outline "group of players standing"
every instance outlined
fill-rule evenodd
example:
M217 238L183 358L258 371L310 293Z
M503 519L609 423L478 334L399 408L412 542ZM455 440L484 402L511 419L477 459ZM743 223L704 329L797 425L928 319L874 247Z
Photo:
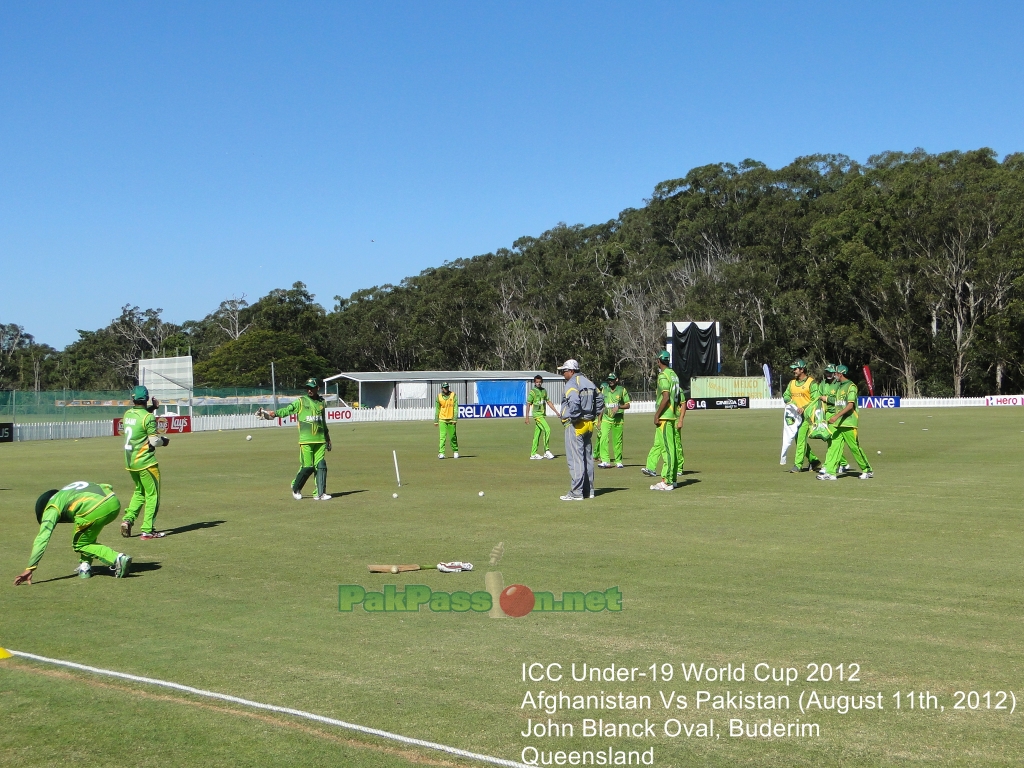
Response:
M807 374L807 363L801 358L789 366L795 375L782 395L791 417L800 419L795 441L795 460L790 472L817 471L817 480L835 480L849 469L845 459L845 448L849 450L860 469L860 479L873 479L873 469L859 443L858 392L856 384L847 377L848 369L845 365L826 365L822 383ZM825 461L821 462L810 447L808 440L815 437L824 440L826 447Z

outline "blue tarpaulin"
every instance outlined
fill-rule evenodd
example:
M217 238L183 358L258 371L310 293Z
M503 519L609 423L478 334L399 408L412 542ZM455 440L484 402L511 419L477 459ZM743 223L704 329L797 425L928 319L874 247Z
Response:
M527 381L499 380L497 381L478 381L476 385L477 391L477 402L481 404L521 404L525 402Z

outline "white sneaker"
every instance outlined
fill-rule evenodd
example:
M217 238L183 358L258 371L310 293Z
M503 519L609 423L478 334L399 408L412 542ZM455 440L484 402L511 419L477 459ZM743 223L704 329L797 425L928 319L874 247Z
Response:
M873 472L865 472L859 475L859 479L863 480L872 479L873 477Z
M624 464L620 462L618 463L616 463L615 467L618 468L624 468Z
M329 500L333 497L327 493L323 494L314 495L313 499L319 501L324 501Z
M544 455L543 456L544 459L554 459L555 457L550 451L546 451Z
M453 457L454 459L458 459L459 458L459 454L456 450L456 452L454 452Z
M612 464L611 463L607 463L602 461L598 465L597 463L597 467L604 469L605 468L611 468Z
M835 481L838 479L836 475L832 475L826 472L824 472L817 475L816 480Z
M576 496L571 494L568 494L560 496L560 500L565 501L579 501L583 500L583 496Z
M445 457L444 453L439 453L438 455L438 459L445 459Z
M650 486L650 490L659 491L670 491L674 490L674 484L671 485L664 482L665 481L660 481L660 482Z
M530 460L541 460L544 458L539 454L534 454L530 456Z
M293 498L297 500L301 500L303 497L301 493L296 491L292 490L292 494Z
M595 491L593 490L591 490L589 496L591 499L595 498Z
M82 562L76 570L78 577L83 579L92 577L92 571L90 563Z

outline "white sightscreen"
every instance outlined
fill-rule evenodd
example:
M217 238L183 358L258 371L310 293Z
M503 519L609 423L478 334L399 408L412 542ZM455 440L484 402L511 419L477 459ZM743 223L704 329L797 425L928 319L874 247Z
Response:
M139 383L147 388L152 396L162 401L180 399L188 399L193 389L193 369L191 356L147 359L140 359L138 365L138 375Z

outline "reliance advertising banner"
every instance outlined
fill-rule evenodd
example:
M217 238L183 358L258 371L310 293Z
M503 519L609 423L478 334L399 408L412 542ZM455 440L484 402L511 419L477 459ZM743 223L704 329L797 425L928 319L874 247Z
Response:
M156 416L157 433L162 434L173 434L190 433L192 430L191 417L187 416ZM113 420L113 425L114 433L117 437L123 434L123 418L118 418Z
M458 417L467 419L482 418L521 418L525 416L523 404L472 404L472 405L458 405Z
M902 399L898 396L887 397L879 396L871 397L858 397L858 408L897 408L901 407L900 400Z

